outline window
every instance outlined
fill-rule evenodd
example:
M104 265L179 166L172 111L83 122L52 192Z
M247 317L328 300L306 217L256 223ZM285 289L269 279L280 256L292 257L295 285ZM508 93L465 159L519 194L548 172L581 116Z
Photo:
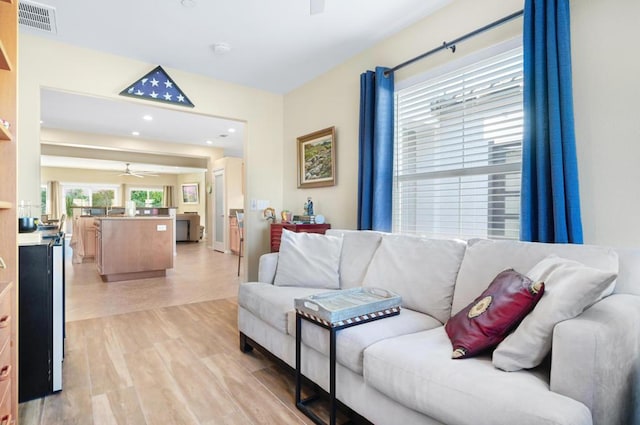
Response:
M73 214L71 206L89 206L106 207L114 205L114 200L118 198L119 186L113 185L102 185L80 184L66 183L62 185L65 202L67 216L71 217Z
M144 207L148 208L153 207L163 207L163 188L151 187L149 188L131 188L130 193L129 199L135 202L137 207Z
M395 232L423 234L435 237L514 239L519 238L520 180L523 113L522 88L522 48L511 50L397 91L396 96L396 116L393 223Z

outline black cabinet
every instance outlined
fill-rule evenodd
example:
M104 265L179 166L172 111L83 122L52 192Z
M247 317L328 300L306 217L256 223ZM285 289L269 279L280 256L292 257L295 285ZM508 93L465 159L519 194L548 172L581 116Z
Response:
M44 396L62 388L61 375L63 348L64 319L63 315L64 285L64 243L52 240L41 244L25 245L19 246L19 384L19 403Z

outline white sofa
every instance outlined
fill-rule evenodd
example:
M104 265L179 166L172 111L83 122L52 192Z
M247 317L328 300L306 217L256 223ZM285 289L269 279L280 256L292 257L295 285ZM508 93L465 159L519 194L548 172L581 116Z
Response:
M404 299L400 315L339 331L337 336L337 399L373 424L562 424L581 425L640 424L640 250L616 250L600 246L539 244L508 241L474 241L435 240L373 232L330 230L327 235L343 237L338 269L340 290L369 284L398 292ZM593 304L577 317L558 323L553 330L552 352L540 367L514 372L505 372L493 366L491 353L468 359L451 359L452 346L442 324L476 298L500 271L511 268L524 273L550 253L600 269L617 269L614 293ZM295 368L295 326L294 299L329 290L306 287L273 285L278 266L278 252L260 257L259 281L240 285L238 322L241 350L248 351L254 347L264 349ZM303 320L302 325L302 373L328 392L328 332Z

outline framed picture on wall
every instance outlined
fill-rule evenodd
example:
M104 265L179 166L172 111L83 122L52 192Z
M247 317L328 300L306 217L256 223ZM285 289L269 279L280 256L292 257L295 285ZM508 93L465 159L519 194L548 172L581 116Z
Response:
M181 185L182 191L182 199L184 204L199 204L199 187L198 183L187 183Z
M297 141L298 183L298 188L307 188L331 186L336 185L336 148L335 127L330 127L304 136L298 137Z

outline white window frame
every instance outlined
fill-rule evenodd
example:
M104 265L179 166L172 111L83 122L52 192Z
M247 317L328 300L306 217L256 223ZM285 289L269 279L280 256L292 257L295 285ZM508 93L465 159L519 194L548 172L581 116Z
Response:
M161 192L163 195L163 204L164 202L164 190L163 186L137 186L133 187L128 187L127 199L132 201L131 197L133 191L146 191L147 193L147 200L149 200L149 193L150 191L157 192ZM145 202L145 208L153 208L153 206L148 206ZM163 205L155 207L160 207Z
M465 239L477 237L508 239L517 239L519 231L519 199L521 159L521 143L512 150L520 156L517 160L512 159L503 164L489 164L482 166L482 160L478 161L480 166L466 169L464 164L465 156L461 157L459 166L452 160L451 168L445 166L445 160L436 156L413 160L422 162L415 172L410 171L412 158L411 139L407 135L406 128L400 128L403 119L406 125L410 106L397 107L403 93L446 76L493 57L523 47L519 37L451 62L426 73L396 83L396 132L395 136L396 154L394 167L393 232L419 234L435 237L455 237ZM449 194L448 184L459 186L450 192L457 198L457 210L450 218L442 215L446 208L436 200L445 193ZM488 141L483 144L489 159L494 152L509 156L509 150L498 144L493 145ZM434 217L432 223L428 223L432 213L425 210L425 200L436 209L441 208L440 219ZM420 139L415 153L429 153L425 146L430 142ZM422 173L418 170L426 161L435 164L430 171ZM502 199L501 209L494 210L490 206L495 199ZM478 193L487 192L483 195L465 196L475 191L467 188L476 184ZM495 182L505 185L502 192L494 190L491 185ZM485 120L480 128L484 135L497 129L489 130ZM434 197L420 194L425 188L434 191ZM511 114L511 119L522 120L522 112ZM496 228L492 228L490 221L498 217ZM500 183L491 176L504 179ZM484 208L469 207L473 203ZM404 148L403 152L397 153L400 146ZM441 152L430 154L444 156ZM466 124L461 124L460 129L465 128ZM506 230L497 229L502 225ZM517 196L514 190L517 185Z
M89 205L77 205L80 206L91 206L90 204L93 197L93 192L103 190L114 190L114 202L117 203L120 198L120 185L109 184L95 183L84 183L64 182L61 183L62 196L63 202L66 202L66 194L67 190L72 189L81 189L84 191L88 192L89 200Z

